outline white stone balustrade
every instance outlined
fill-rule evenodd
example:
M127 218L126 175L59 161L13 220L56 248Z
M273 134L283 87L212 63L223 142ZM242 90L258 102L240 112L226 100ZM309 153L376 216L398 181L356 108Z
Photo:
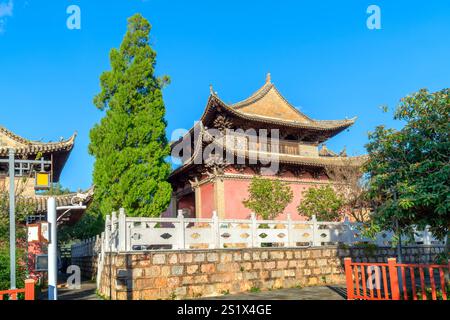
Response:
M392 232L381 232L373 239L363 237L360 230L361 224L357 223L351 223L347 220L343 222L319 222L314 217L309 221L294 221L289 214L286 220L258 220L254 214L248 220L220 219L214 211L212 218L185 218L180 210L177 218L141 218L127 217L122 208L118 215L114 212L106 217L105 231L96 243L98 250L102 247L103 252L128 252L132 251L165 249L169 250L235 248L274 247L304 247L343 244L350 245L363 242L373 243L379 246L392 246ZM441 245L445 243L435 240L428 231L418 232L413 242L409 242L410 245ZM92 244L88 242L72 246L72 254L81 255L92 249ZM408 245L406 237L403 245Z

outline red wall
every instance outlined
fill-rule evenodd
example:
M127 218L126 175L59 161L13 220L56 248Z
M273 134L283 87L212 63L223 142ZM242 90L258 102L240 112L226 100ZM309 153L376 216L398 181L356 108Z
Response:
M201 217L204 218L211 218L212 216L212 212L215 210L214 205L214 184L212 183L207 183L200 186L201 198Z
M248 187L251 181L252 180L225 180L225 217L231 219L249 219L251 211L242 204L242 201L248 198ZM303 196L302 192L312 186L307 184L289 183L290 186L293 192L293 200L286 208L283 214L280 215L276 218L282 220L286 218L286 214L290 213L293 220L307 220L305 216L300 216L297 212L297 208Z
M195 217L195 195L194 193L190 193L190 194L183 196L179 201L177 210L186 209L190 211L189 217Z

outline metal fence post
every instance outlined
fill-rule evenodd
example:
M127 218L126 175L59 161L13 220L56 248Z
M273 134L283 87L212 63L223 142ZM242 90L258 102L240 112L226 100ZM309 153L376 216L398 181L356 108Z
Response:
M388 265L390 284L391 290L392 300L400 300L400 292L399 287L398 274L396 258L388 258Z
M354 298L354 292L353 275L352 268L351 264L352 262L351 258L344 258L344 262L346 278L347 296L347 300L353 300Z
M25 300L35 300L35 281L32 279L26 279L25 282Z
M216 211L213 211L212 220L212 226L213 230L212 234L213 238L212 240L213 244L213 248L215 248L216 249L221 247L220 227L219 223L219 219Z
M178 224L179 231L178 234L178 249L185 249L186 244L185 241L185 226L183 210L178 210L178 217L177 217L179 221Z
M10 244L9 242L10 253L9 251L10 265L10 289L16 289L16 231L15 202L15 150L11 148L9 151L9 232L10 230L9 238Z

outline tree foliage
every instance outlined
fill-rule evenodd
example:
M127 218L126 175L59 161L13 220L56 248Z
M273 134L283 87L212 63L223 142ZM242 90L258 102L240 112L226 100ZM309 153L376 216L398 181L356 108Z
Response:
M345 165L337 167L329 167L325 168L327 176L334 182L334 188L336 192L340 197L343 202L341 211L345 212L352 220L363 223L368 221L370 219L370 215L372 204L367 195L367 181L364 177L362 168L353 166L349 157L342 160Z
M15 194L16 238L16 284L18 288L23 287L27 274L27 234L25 224L27 216L33 213L35 209L33 205L26 201L21 201L25 191L27 181L31 178L32 174L28 175L15 180ZM9 192L5 186L0 186L0 290L7 290L10 286L10 266L9 233Z
M314 187L308 188L304 193L304 197L297 209L300 215L304 215L311 218L314 214L319 221L337 221L341 219L340 211L344 203L343 198L337 194L331 186L327 185L328 186Z
M449 138L450 128L450 90L446 89L433 93L423 89L402 99L395 112L394 119L404 121L405 125L401 130L389 129L379 125L369 136L369 142L366 146L369 154L369 159L365 166L369 176L369 196L376 204L376 210L373 217L375 225L383 229L393 229L394 222L398 221L401 233L408 233L413 224L422 229L428 224L436 237L444 238L449 229L450 218L449 214L450 204L450 142Z
M168 207L171 196L171 187L167 180L171 167L166 161L170 151L166 135L165 107L162 94L162 86L169 81L167 77L159 78L155 76L156 52L149 46L151 24L138 13L128 19L128 30L119 49L112 49L110 54L111 70L103 73L100 78L101 91L94 99L95 106L106 113L99 124L95 125L90 134L89 153L95 156L93 179L96 188L94 199L101 212L105 215L121 207L125 208L128 215L139 216L157 216Z
M243 201L243 204L264 220L274 219L283 212L287 205L292 201L293 193L289 185L279 180L263 178L255 176L249 186L249 198Z

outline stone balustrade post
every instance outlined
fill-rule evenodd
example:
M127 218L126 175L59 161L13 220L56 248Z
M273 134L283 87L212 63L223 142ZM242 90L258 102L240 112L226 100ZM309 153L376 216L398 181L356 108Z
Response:
M117 251L117 232L116 234L117 228L117 214L114 210L114 212L112 212L111 221L111 243L109 244L111 248L112 251Z
M319 225L317 224L317 220L315 215L313 215L311 219L313 232L312 231L313 236L312 243L313 246L320 246L321 244L320 238Z
M257 227L256 214L252 212L251 215L251 234L252 238L251 245L252 248L256 248L257 244Z
M178 210L178 217L177 215L178 222L178 226L177 224L178 230L178 249L185 249L186 245L185 232L185 224L183 210Z
M104 244L105 252L109 252L110 248L111 234L111 220L110 215L106 215L105 222L104 242Z
M127 244L128 242L126 228L126 216L124 208L121 208L119 211L118 232L118 250L121 251L126 251L127 249Z
M213 211L212 218L212 231L213 229L212 236L213 236L212 243L212 248L217 249L221 247L220 227L219 220L218 216L216 211Z
M287 215L287 239L288 245L289 247L293 247L295 246L295 242L293 240L293 227L291 215L289 212Z

